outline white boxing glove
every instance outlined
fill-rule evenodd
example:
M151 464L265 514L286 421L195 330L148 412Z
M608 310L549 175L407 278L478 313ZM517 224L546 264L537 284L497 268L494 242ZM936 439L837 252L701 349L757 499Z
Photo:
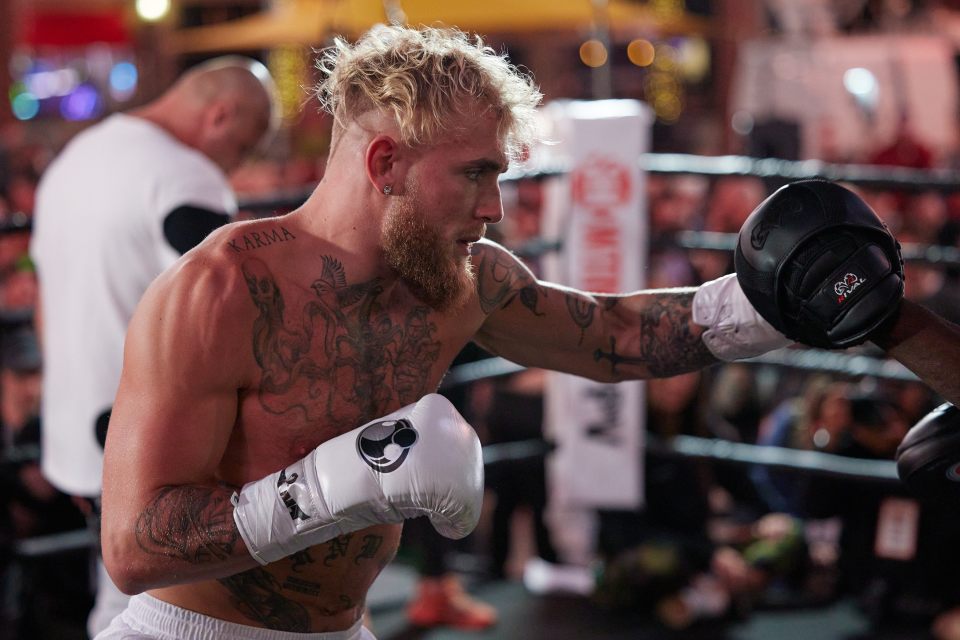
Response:
M474 529L479 519L484 485L481 446L475 432L445 397L431 393L417 402L321 444L307 456L275 474L245 485L233 498L235 521L249 551L263 565L340 535L383 523L401 523L404 519L427 515L437 531L448 538L462 538Z
M692 318L694 323L708 328L700 337L714 356L723 361L731 361L755 356L791 344L791 340L779 332L757 312L743 292L735 274L729 274L702 284L695 293L692 304Z

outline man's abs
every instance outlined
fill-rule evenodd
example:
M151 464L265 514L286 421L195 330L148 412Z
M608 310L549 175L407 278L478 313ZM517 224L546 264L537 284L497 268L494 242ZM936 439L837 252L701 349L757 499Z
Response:
M340 536L322 544L303 550L277 562L218 580L186 584L150 591L151 595L182 608L236 623L291 632L323 632L347 629L362 615L368 590L379 573L392 559L398 547L401 529L400 525L381 525Z

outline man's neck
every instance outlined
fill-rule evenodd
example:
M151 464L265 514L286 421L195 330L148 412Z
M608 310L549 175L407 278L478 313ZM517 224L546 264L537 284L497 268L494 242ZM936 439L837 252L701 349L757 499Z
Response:
M162 130L185 146L195 147L195 138L192 134L189 124L189 118L176 118L176 111L166 107L161 102L153 102L125 113L130 116L136 117L151 123Z

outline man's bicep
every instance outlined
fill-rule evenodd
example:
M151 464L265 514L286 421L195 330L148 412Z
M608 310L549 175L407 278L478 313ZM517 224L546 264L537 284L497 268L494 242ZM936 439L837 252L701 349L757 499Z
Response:
M244 548L232 516L231 495L241 479L224 471L238 410L238 397L247 356L239 346L249 339L248 309L242 302L235 270L205 253L186 258L151 284L128 329L120 386L115 401L105 451L103 494L103 546L105 563L116 584L127 594L191 580L223 577L251 567L256 562Z
M495 243L485 241L474 245L474 259L478 302L485 316L484 322L475 337L476 342L491 352L525 365L568 370L572 363L570 357L582 346L584 336L595 318L596 301L592 296L539 280L516 256Z
M124 485L136 485L138 492L148 493L162 486L170 485L209 482L215 478L218 465L231 435L236 413L237 391L224 387L218 388L208 380L189 386L172 385L150 374L136 381L122 380L111 415L105 452L105 485L120 476Z
M524 365L554 369L596 377L603 374L597 370L595 356L597 349L602 348L607 330L603 325L607 320L603 311L613 303L593 295L546 282L534 280L525 284L508 304L490 313L477 335L476 342L492 352Z
M122 376L111 417L105 454L105 485L122 477L121 482L135 484L139 491L148 492L164 485L207 481L213 478L232 431L237 409L236 366L224 361L216 345L208 344L208 332L193 325L205 316L174 295L167 299L163 291L150 291L137 311L127 333Z

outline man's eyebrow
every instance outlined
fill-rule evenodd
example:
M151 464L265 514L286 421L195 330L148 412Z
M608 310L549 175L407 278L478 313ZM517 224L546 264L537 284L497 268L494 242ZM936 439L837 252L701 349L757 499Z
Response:
M508 167L508 163L505 161L499 161L487 158L481 158L476 160L470 161L465 164L465 167L479 169L486 171L490 171L498 173L503 173L507 171Z

